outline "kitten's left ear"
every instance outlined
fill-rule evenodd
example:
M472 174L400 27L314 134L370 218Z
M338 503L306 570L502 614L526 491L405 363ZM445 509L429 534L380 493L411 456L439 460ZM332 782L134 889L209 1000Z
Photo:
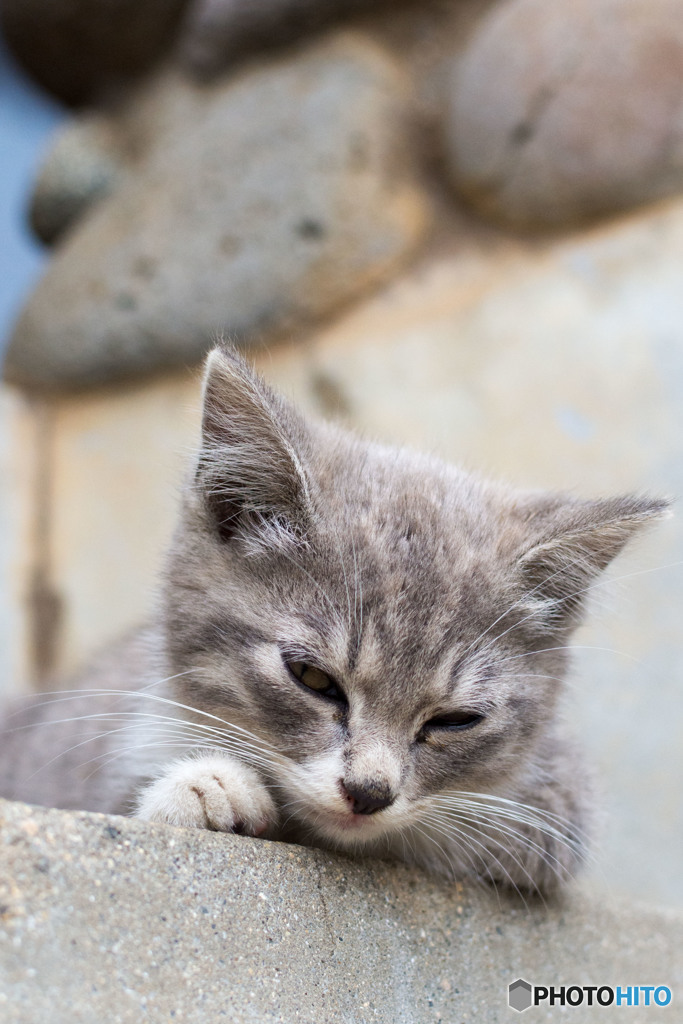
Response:
M309 432L298 414L230 349L219 347L210 352L206 363L203 395L202 442L197 471L197 481L221 539L228 540L237 532L266 533L270 541L300 536L305 530L311 514L309 487L301 455Z
M535 541L520 557L517 564L527 596L524 604L547 626L567 624L578 617L586 590L634 535L648 524L669 514L668 500L629 495L615 498L590 501L574 499L539 499L535 508L530 509L527 522L531 535L536 535Z

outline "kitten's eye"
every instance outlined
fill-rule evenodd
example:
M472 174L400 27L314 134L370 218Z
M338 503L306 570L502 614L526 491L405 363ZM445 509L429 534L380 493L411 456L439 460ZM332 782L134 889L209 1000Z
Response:
M464 711L459 711L450 713L446 715L435 717L424 724L417 737L418 741L424 741L429 733L435 731L462 731L474 727L484 720L484 715L479 713Z
M346 697L337 683L321 670L304 662L286 662L287 668L297 681L321 696L346 704Z

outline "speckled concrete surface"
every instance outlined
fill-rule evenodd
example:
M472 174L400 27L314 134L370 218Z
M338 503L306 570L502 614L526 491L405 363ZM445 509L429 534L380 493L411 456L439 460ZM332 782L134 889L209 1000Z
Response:
M122 818L39 809L2 801L0 805L0 1019L11 1024L139 1024L143 1022L267 1022L423 1024L508 1021L515 1018L507 1005L507 985L520 976L536 984L668 985L674 989L674 1004L667 1009L576 1008L566 1012L572 1022L595 1020L674 1021L682 978L683 916L623 905L597 903L576 891L558 907L530 907L461 885L443 885L400 866L357 863L314 850L210 833L151 826ZM531 1010L528 1020L555 1019L560 1011Z

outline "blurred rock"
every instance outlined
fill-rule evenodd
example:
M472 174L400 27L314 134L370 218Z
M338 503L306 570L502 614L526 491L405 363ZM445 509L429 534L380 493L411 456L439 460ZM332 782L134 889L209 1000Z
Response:
M43 242L52 243L89 207L112 191L122 171L121 158L112 122L100 116L90 116L72 121L58 135L42 166L34 188L30 208L30 221L33 230Z
M398 267L421 238L428 221L428 204L416 179L410 118L401 73L383 52L362 37L345 34L293 58L244 73L238 80L200 87L173 76L155 82L147 97L137 94L128 129L135 136L156 132L133 175L71 231L28 303L12 339L6 365L7 379L26 385L52 388L93 384L171 365L187 365L201 356L218 330L245 344L266 341L284 330L290 333L370 288Z
M562 4L541 0L509 0L494 9L476 31L452 77L446 133L452 176L457 187L485 214L511 224L534 228L574 223L671 194L683 188L683 11L680 0L566 0Z
M322 0L194 0L189 10L181 41L181 53L186 62L196 71L204 75L216 72L232 61L252 51L282 44L319 29L347 15L386 5L390 0Z
M104 88L141 71L163 53L173 39L186 0L86 0L2 0L0 7L0 23L13 54L40 85L67 102L77 104L89 100Z

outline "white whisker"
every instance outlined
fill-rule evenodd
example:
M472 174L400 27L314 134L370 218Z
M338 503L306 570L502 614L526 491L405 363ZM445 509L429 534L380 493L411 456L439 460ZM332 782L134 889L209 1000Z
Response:
M470 824L466 825L467 832L450 823L445 822L436 816L428 814L422 814L422 820L452 839L465 841L471 849L473 844L482 849L486 855L482 854L477 854L484 865L487 874L495 885L495 880L488 861L493 860L503 874L504 878L517 893L528 910L528 905L522 892L506 868L497 856L482 842L470 834L472 832L486 836ZM518 860L512 856L522 871L528 878L533 890L537 889L535 881ZM504 851L510 855L509 851Z

